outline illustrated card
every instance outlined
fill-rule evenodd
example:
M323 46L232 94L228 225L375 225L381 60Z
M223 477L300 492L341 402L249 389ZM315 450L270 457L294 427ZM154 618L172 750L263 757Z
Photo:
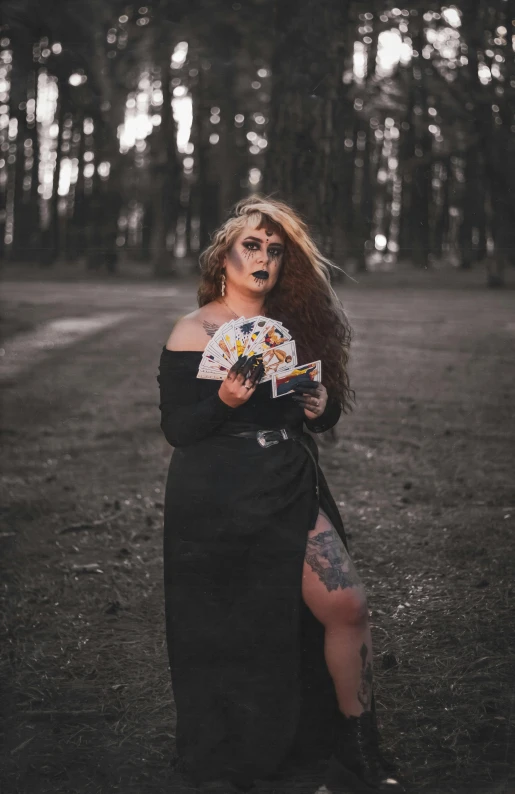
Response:
M226 365L229 369L231 365L227 358L222 355L221 351L214 346L210 350L208 346L205 350L202 358L200 366L205 367L209 367L215 365Z
M230 366L224 366L220 364L204 365L201 364L196 377L201 379L224 380L228 373Z
M265 369L264 375L260 382L271 381L273 373L280 373L283 371L292 369L297 363L296 343L292 340L286 342L281 345L269 349L262 354L262 359Z
M221 381L225 379L227 373L218 372L209 370L199 369L196 377L199 379L214 380Z
M287 330L282 324L275 321L269 321L255 341L252 347L258 353L264 353L268 350L283 344L285 342L291 340L291 336Z
M234 321L230 321L219 328L212 338L212 342L219 348L223 355L229 362L233 363L237 360L236 351Z
M254 342L258 339L263 330L270 321L270 318L259 316L253 319L253 325L248 335L244 350L244 354L249 355L249 352L253 347Z
M319 360L302 365L298 365L287 371L272 374L272 394L273 398L284 396L293 392L293 387L296 383L307 375L312 380L321 381L322 368L321 361Z
M232 365L227 354L224 354L222 347L212 338L207 345L204 351L203 360L206 359L215 360L222 364L226 363Z
M243 354L250 335L254 329L255 322L262 318L256 317L251 318L241 318L234 323L235 335L236 351L238 358Z
M200 364L200 368L211 369L220 369L218 368L226 369L228 372L231 367L231 363L221 356L215 351L213 355L207 351L205 351Z

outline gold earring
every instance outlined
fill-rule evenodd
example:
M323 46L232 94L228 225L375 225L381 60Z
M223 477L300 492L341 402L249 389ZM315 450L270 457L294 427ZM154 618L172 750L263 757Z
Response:
M222 271L221 284L221 294L223 298L225 294L225 292L226 278L225 273L226 272Z

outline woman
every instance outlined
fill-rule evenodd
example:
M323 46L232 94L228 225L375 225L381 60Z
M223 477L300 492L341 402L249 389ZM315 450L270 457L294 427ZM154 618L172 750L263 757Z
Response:
M351 791L403 791L378 748L372 689L372 650L365 591L348 553L344 527L318 463L317 445L303 427L317 434L333 427L349 406L351 391L346 370L351 332L340 304L330 285L327 260L320 253L300 218L283 202L255 196L241 201L202 256L198 309L178 321L162 351L159 369L161 428L174 450L169 469L165 496L164 573L167 642L177 714L177 749L183 768L196 783L228 779L235 787L250 788L255 779L276 775L300 758L331 758L327 773L330 786L346 784ZM307 377L296 385L294 394L271 399L271 383L258 383L263 367L250 369L242 358L222 382L196 378L203 350L220 325L232 319L262 314L283 322L295 339L300 364L322 359L322 384ZM266 430L264 447L257 443L257 432Z

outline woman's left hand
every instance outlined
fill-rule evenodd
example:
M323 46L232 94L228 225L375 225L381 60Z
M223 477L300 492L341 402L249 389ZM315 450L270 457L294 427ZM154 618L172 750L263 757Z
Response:
M324 411L326 407L328 398L328 394L324 385L317 381L308 381L297 384L295 388L295 394L293 399L303 407L307 419L311 420L320 416Z

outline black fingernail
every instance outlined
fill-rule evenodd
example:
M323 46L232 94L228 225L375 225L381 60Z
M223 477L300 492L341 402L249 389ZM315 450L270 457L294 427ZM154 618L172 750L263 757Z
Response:
M262 362L260 362L255 371L252 377L254 383L257 383L263 377L265 370L264 366Z
M236 372L240 372L243 367L246 363L247 357L240 357L237 361L233 366L233 367Z

